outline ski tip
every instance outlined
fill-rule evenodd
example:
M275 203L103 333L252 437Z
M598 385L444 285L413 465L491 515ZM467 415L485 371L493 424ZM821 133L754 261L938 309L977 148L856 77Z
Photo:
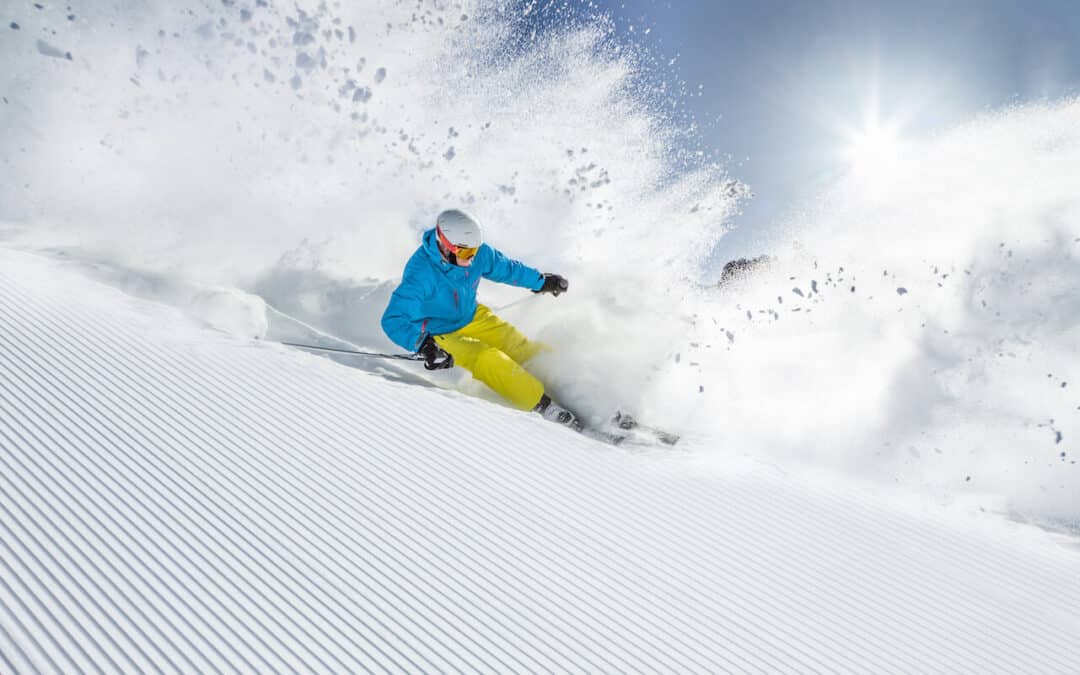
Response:
M663 444L672 446L677 444L682 437L678 434L670 432L651 426L642 424L636 420L633 416L621 411L616 411L611 420L611 424L616 428L622 431L651 436L657 441Z

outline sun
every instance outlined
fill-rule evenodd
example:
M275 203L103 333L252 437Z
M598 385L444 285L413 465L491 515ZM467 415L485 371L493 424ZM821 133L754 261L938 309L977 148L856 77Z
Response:
M844 153L844 157L852 174L859 179L873 183L877 183L887 180L896 173L904 152L904 145L896 126L874 120L869 122L861 129L848 134L848 140Z

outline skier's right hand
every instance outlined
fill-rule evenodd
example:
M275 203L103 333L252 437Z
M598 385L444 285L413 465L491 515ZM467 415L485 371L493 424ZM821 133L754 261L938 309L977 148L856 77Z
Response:
M543 282L543 286L533 292L538 294L549 293L557 297L562 293L568 291L568 280L558 274L548 273L542 273Z
M447 369L453 367L454 363L452 355L439 347L432 336L428 335L421 345L417 353L423 357L425 362L425 369L430 370Z

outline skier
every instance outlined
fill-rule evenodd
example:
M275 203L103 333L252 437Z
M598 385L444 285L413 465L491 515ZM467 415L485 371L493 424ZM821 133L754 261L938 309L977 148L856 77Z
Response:
M396 288L382 317L381 325L388 337L398 345L423 357L426 369L433 370L462 366L517 408L539 413L546 419L580 430L582 425L573 413L553 401L540 381L522 366L543 349L543 345L532 341L476 300L477 287L483 278L557 296L568 290L568 281L560 275L540 272L506 256L484 242L481 224L460 210L452 209L439 214L434 228L423 232L421 245L406 264L400 285Z

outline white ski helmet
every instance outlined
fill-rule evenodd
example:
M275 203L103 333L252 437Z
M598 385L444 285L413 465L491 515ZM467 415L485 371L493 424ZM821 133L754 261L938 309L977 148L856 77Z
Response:
M450 262L456 265L467 266L471 264L472 259L483 242L483 231L480 223L462 211L455 209L442 211L438 216L436 223L436 234L440 249Z

